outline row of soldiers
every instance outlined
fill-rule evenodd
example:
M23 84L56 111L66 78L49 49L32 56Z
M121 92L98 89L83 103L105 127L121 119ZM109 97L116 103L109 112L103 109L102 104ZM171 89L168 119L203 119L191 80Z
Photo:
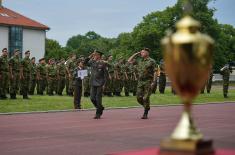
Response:
M56 62L54 59L50 59L47 64L45 58L41 58L38 64L36 64L35 56L30 59L30 51L26 51L24 59L20 59L20 52L17 48L14 52L12 57L8 59L8 52L7 48L3 48L0 60L0 99L7 99L7 93L9 93L11 99L16 99L16 94L22 94L24 99L28 99L28 95L34 95L36 87L37 95L43 95L45 91L50 96L56 93L61 96L66 87L66 94L73 97L73 72L76 67L76 61L79 59L85 59L85 57L81 56L77 59L76 54L71 54L67 60L62 58L61 60ZM106 57L102 57L103 61L107 61L107 68L109 75L109 77L104 89L104 95L111 96L120 96L123 89L125 93L125 96L129 96L129 93L132 92L134 96L136 95L138 74L137 63L135 59L130 63L124 59L120 59L114 62L112 56L110 55ZM153 87L153 92L157 91L156 90L157 82L157 76L161 76L159 79L160 84L159 88L160 92L164 92L165 83L164 76L161 75L165 74L163 68L164 67L157 67L156 72L155 84ZM90 95L90 68L87 66L84 67L88 70L88 76L84 78L83 82L84 96L87 97Z
M47 94L51 96L55 93L61 96L66 87L66 94L73 97L74 88L74 84L73 73L76 67L76 60L85 60L84 55L77 58L75 54L71 54L67 60L62 58L61 60L56 62L54 59L50 59L47 64L45 58L41 58L39 61L39 64L36 64L35 57L30 58L30 51L25 51L25 56L21 61L19 55L20 51L16 49L13 56L8 60L8 52L6 48L2 49L2 54L0 58L0 99L5 99L7 98L6 94L9 92L11 99L16 99L16 94L18 93L22 94L24 99L28 99L28 95L34 95L36 87L37 95L43 95L45 91ZM104 56L102 57L103 61L106 61L108 73L108 78L107 82L103 91L104 95L110 96L121 96L121 93L124 89L125 96L129 96L132 92L134 97L137 91L138 75L137 60L133 58L132 62L129 62L124 59L120 59L114 62L111 54L106 57ZM156 65L154 76L154 80L152 86L152 92L155 93L158 85L159 89L159 92L163 94L165 92L166 82L166 74L164 70L164 63L162 59L159 65ZM83 81L83 88L84 96L87 97L90 95L90 68L87 66L84 68L88 70L88 76L85 77ZM213 72L211 72L208 81L206 88L208 93L210 93L212 81ZM201 93L204 93L204 88L203 86ZM175 92L172 88L172 93L176 93ZM227 93L225 91L225 98Z

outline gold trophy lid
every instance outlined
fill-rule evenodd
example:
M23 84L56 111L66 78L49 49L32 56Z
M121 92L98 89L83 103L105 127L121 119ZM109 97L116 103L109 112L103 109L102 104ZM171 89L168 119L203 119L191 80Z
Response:
M200 22L196 21L196 20L189 16L186 16L178 22L176 24L177 29L180 29L178 30L183 29L189 29L191 27L199 28L201 26Z

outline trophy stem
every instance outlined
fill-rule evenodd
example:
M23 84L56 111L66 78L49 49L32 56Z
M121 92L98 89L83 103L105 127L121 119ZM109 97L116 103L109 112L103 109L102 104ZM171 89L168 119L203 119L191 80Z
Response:
M202 139L202 135L196 128L194 124L193 119L191 112L191 108L192 106L191 102L185 102L184 105L184 110L183 112L180 120L172 135L171 136L172 139L179 140L198 140Z

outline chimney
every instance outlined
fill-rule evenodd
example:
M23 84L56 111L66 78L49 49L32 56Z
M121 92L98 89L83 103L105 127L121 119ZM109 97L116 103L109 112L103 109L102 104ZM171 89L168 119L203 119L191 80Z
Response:
M0 9L2 6L2 0L0 0Z

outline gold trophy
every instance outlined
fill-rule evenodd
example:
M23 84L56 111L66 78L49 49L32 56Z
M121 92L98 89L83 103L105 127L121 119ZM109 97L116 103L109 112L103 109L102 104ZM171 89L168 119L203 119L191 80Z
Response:
M200 23L189 16L185 16L184 18L179 21L176 25L177 30L174 34L170 34L163 39L162 42L164 53L165 65L166 71L172 83L174 89L181 98L184 105L184 110L181 118L177 126L174 131L170 137L161 141L160 148L160 155L210 155L214 153L214 150L212 144L212 140L204 140L202 135L199 131L194 124L193 119L191 112L192 106L192 101L199 93L201 89L204 85L208 77L209 73L211 69L213 49L213 45L214 43L213 39L206 35L199 32Z

